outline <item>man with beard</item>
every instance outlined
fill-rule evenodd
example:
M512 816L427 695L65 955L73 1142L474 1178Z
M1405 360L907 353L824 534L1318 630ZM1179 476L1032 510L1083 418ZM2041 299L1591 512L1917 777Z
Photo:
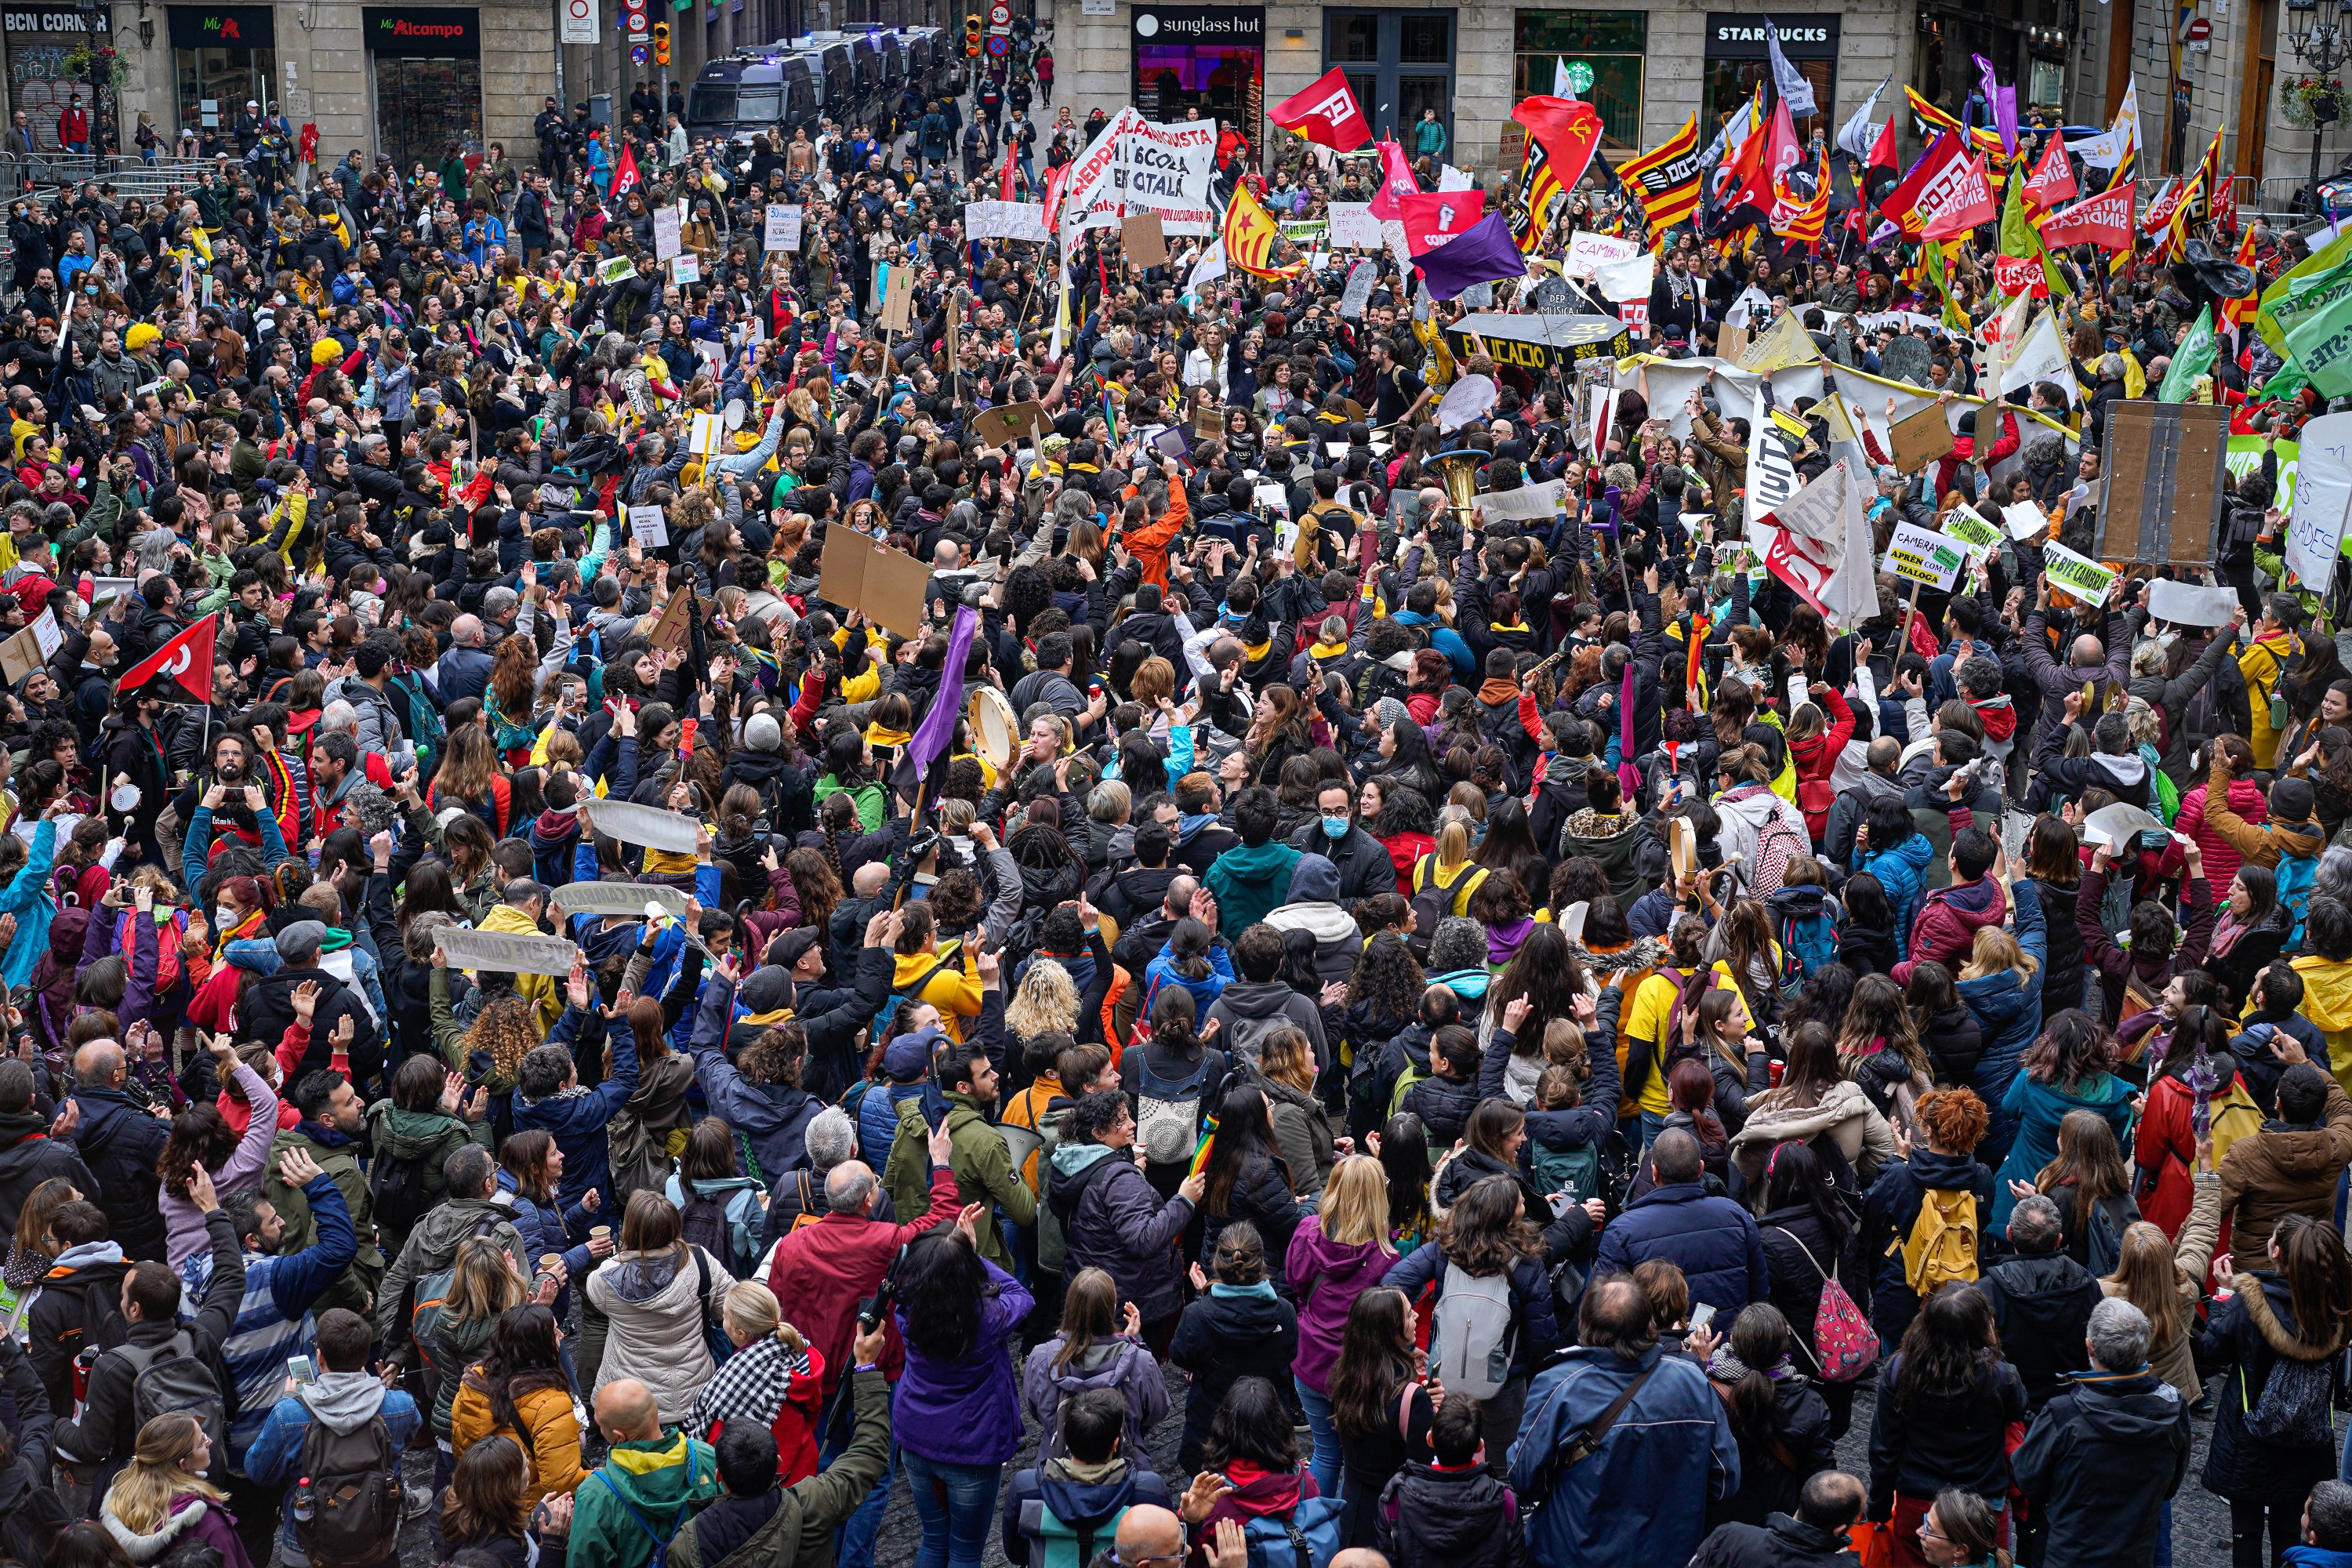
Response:
M1015 1226L1034 1225L1037 1201L1012 1162L1008 1144L993 1121L1000 1080L983 1046L977 1041L951 1042L933 1069L948 1109L941 1121L952 1142L950 1165L958 1182L960 1204L982 1207L972 1236L980 1256L1010 1271L1012 1255L995 1218L998 1208ZM884 1173L884 1184L899 1213L919 1213L931 1173L927 1156L929 1094L907 1097L899 1105L898 1130ZM992 967L983 959L983 981L992 994L998 984Z
M245 1453L266 1420L284 1379L287 1358L313 1352L310 1310L330 1285L357 1256L357 1238L349 1208L334 1182L301 1146L289 1146L278 1157L278 1180L302 1193L315 1223L310 1245L287 1251L288 1226L274 1205L259 1194L233 1194L222 1201L237 1234L245 1262L245 1293L236 1311L235 1327L221 1349L222 1361L235 1384L236 1416L231 1422L229 1453L232 1468L242 1475ZM180 1268L184 1292L199 1300L209 1282L212 1256L199 1248Z

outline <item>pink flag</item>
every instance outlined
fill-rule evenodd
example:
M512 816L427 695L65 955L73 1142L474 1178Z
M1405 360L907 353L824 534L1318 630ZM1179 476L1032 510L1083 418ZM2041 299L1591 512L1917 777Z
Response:
M1420 188L1412 174L1409 161L1400 143L1383 140L1379 143L1383 171L1382 184L1369 204L1370 216L1383 221L1397 219L1402 216L1397 201L1401 195L1419 193Z

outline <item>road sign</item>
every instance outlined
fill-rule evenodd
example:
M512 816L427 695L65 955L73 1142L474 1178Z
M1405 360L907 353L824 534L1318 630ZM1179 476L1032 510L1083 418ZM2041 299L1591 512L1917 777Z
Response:
M1010 6L999 0L998 3L992 5L989 12L989 23L993 27L1009 27L1012 19Z
M2185 39L2191 42L2201 42L2210 39L2211 29L2210 20L2202 16L2197 16L2189 20L2184 31Z
M1009 54L1009 37L1002 35L992 35L985 39L985 50L990 57L1003 58Z
M600 41L600 16L598 0L563 0L561 26L560 41L566 44L594 44Z
M631 45L630 51L631 64L638 66L643 66L648 63L649 54L648 47L641 43Z

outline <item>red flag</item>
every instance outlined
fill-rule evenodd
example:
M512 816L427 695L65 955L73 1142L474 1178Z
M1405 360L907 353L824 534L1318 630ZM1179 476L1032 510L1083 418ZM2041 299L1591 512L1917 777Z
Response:
M1878 204L1883 214L1896 224L1907 238L1917 239L1927 215L1932 215L1946 198L1947 187L1960 175L1968 160L1958 139L1939 134L1890 190L1886 192Z
M2023 192L2025 202L2046 211L2053 208L2061 202L2074 199L2079 194L2077 184L2064 151L2063 135L2052 134L2043 154L2026 183Z
M1342 69L1334 67L1309 87L1268 110L1268 118L1276 125L1342 153L1356 151L1370 139L1370 129L1362 116Z
M1057 227L1060 209L1063 204L1072 164L1066 163L1048 169L1044 190L1045 222L1050 232Z
M152 654L121 675L117 685L118 691L136 691L156 676L169 676L200 701L212 701L214 682L214 652L218 622L215 616L207 615L166 642Z
M1399 202L1402 196L1418 193L1420 188L1401 144L1384 140L1379 145L1383 169L1382 184L1373 195L1367 208L1370 216L1382 221L1397 219L1402 216Z
M1000 180L1000 201L1011 203L1014 198L1015 154L1018 143L1015 139L1008 137L1004 159Z
M1599 146L1602 121L1598 110L1590 103L1538 94L1523 100L1512 110L1512 118L1524 126L1542 145L1562 191L1572 193L1587 170Z
M1899 170L1899 164L1895 121L1891 119L1880 126L1878 135L1872 147L1865 165L1865 169L1883 169L1892 173Z
M2139 229L2141 234L2152 237L2162 235L2169 226L2175 215L2191 187L2176 177L2169 180L2140 221Z
M2128 184L2089 197L2067 208L2052 213L2040 226L2044 245L2055 247L2091 242L2111 250L2127 250L2133 242L2133 187Z
M1400 216L1404 226L1408 251L1417 257L1437 248L1477 223L1484 215L1484 194L1475 190L1433 193L1415 193L1399 198Z
M625 195L640 182L640 174L634 159L633 150L625 144L618 162L614 167L609 194L616 201Z
M2210 195L2210 215L2211 226L2216 235L2225 237L2235 233L2238 227L2234 177L2224 175L2219 181L2216 188Z
M1990 195L1988 174L1982 159L1967 159L1962 174L1954 180L1922 227L1922 238L1933 240L1954 237L1992 221L1999 213Z

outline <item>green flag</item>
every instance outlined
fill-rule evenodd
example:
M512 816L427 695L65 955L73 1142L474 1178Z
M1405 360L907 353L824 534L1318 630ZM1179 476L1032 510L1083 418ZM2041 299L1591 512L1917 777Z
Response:
M1942 320L1948 329L1961 332L1969 331L1971 325L1965 313L1958 309L1952 298L1942 242L1935 239L1923 240L1923 256L1927 279L1935 287L1942 302Z
M2000 254L2014 258L2038 258L2052 299L2064 298L2069 292L2064 279L2049 256L2037 229L2032 225L2022 194L2030 172L2021 159L2009 180L1999 227Z
M2256 331L2273 351L2284 353L2288 338L2310 318L2352 292L2352 231L2347 231L2288 271L2263 292L2256 317Z
M2317 310L2302 313L2287 334L2286 354L2291 365L2299 368L2308 384L2325 398L2352 395L2352 286L2336 291L2335 297Z
M2195 378L2209 373L2216 359L2216 343L2212 328L2212 312L2210 304L2201 310L2200 316L2176 349L2158 394L2158 402L2184 403L2193 395Z

